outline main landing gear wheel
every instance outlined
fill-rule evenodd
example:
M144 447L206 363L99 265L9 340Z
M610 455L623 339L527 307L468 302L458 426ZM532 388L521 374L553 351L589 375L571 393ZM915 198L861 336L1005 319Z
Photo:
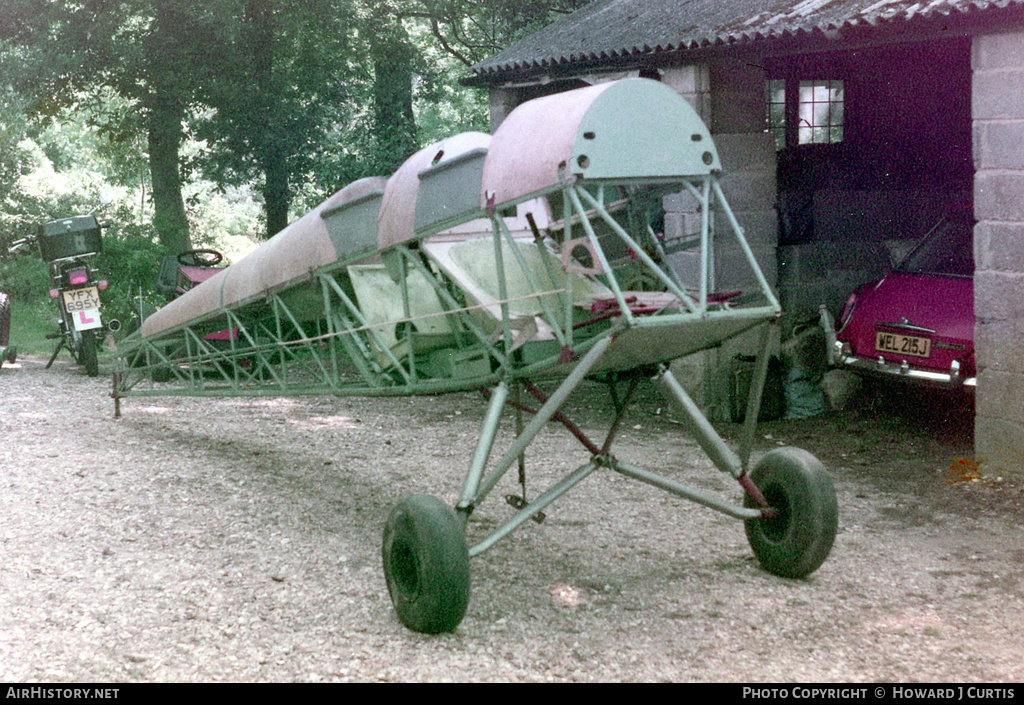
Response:
M745 525L748 540L755 555L765 570L781 577L802 578L816 570L829 554L837 532L838 516L838 503L831 476L812 454L797 448L779 448L770 452L755 466L750 478L777 514L774 518L746 520ZM756 503L748 495L744 501L745 507L757 507Z
M414 631L433 634L453 631L461 621L467 609L470 591L469 554L461 523L451 508L435 497L427 495L414 495L406 498L393 509L385 527L382 551L384 571L390 596L398 617L405 626Z

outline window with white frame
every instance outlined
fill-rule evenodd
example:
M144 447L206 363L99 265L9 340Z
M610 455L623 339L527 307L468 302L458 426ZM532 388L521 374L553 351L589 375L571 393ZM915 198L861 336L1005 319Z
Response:
M843 80L815 80L799 82L799 111L798 144L828 144L841 142L843 138L844 98Z
M783 79L771 79L766 82L766 131L774 135L777 149L783 149L787 144L804 145L836 144L844 140L845 100L843 80L803 80L788 83ZM787 91L788 87L796 84L797 91ZM791 115L795 118L795 126L786 118Z
M777 150L783 149L786 144L786 102L785 79L773 79L766 82L767 127L767 131L774 135Z

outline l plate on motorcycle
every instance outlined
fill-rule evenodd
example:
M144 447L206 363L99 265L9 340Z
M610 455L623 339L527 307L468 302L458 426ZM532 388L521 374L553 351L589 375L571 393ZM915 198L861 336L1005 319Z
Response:
M88 287L80 289L69 290L62 293L66 311L71 315L75 330L79 331L93 329L102 327L101 317L99 311L100 302L97 287Z

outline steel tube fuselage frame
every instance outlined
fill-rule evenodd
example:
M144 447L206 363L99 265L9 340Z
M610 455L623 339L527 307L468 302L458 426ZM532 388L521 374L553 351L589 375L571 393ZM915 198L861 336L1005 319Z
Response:
M489 390L491 399L455 508L464 520L494 489L548 421L565 421L560 408L584 380L592 376L645 375L678 407L717 467L744 482L748 453L734 454L666 369L659 366L777 320L782 311L718 183L720 164L706 128L682 99L661 84L622 82L624 86L581 88L579 106L568 97L551 96L516 108L490 142L475 134L421 150L387 181L368 180L348 186L295 224L307 225L256 250L255 263L218 274L146 321L141 332L121 343L114 378L114 398L155 396L401 396ZM739 507L617 459L610 450L625 409L620 409L603 446L584 443L591 457L471 549L471 556L482 552L597 470L604 467L743 520L764 516L763 510ZM697 281L685 282L671 268L647 213L666 193L689 193L701 214ZM723 221L734 237L757 286L742 302L714 296L716 223ZM547 378L559 384L488 471L501 416L520 387ZM649 159L633 153L653 147L621 121L618 110L642 112L636 97L649 97L658 110L679 110L684 117L661 126L659 134L679 140ZM560 104L570 116L541 134L530 126ZM632 290L625 284L639 274L657 284L658 291ZM293 241L311 252L306 270L285 245ZM757 408L765 366L761 363L748 408ZM284 275L275 270L273 256L289 256ZM522 142L526 127L538 143ZM413 212L400 212L404 194Z
M696 326L713 331L726 324L729 337L780 315L779 306L766 282L762 289L762 305L742 308L714 304L703 289L692 299L645 253L634 266L646 268L662 281L679 302L651 315L636 315L604 250L610 237L628 249L643 248L580 182L558 189L587 229L592 248L603 260L601 281L607 286L618 309L615 317L580 330L565 322L566 312L582 309L574 300L570 276L559 289L541 284L526 263L526 254L554 257L559 243L555 237L542 244L512 235L498 211L492 218L493 233L479 237L492 240L497 265L494 274L499 291L500 319L481 322L486 304L464 300L456 284L430 256L429 234L417 243L397 245L389 254L401 263L395 290L408 307L410 276L438 298L439 310L417 316L406 310L388 323L401 331L393 345L382 336L380 325L365 318L354 295L347 268L364 261L345 262L310 273L309 281L287 291L270 291L237 307L220 310L148 338L128 339L120 352L118 396L176 395L220 396L330 394L348 396L430 394L491 387L497 380L567 375L576 363L563 359L566 349L578 358L601 339L616 332L658 329L684 337ZM416 367L417 326L427 321L451 329L450 350L476 350L487 362L475 374L449 377ZM691 345L681 340L663 357L654 355L625 366L651 365L719 344L725 338L719 333L708 333ZM551 331L548 338L517 341L527 316L512 317L508 309L537 301L536 318ZM526 294L509 296L508 279L524 271ZM233 330L226 345L207 338L218 330ZM591 223L599 222L611 232L602 244ZM300 314L295 309L295 290L308 289ZM701 281L709 277L709 257L702 254ZM154 381L153 372L169 374L174 384ZM310 303L319 298L319 309L310 315ZM508 354L529 347L532 355ZM764 279L751 254L752 269ZM736 232L738 242L745 243L741 232Z
M367 178L347 186L242 261L215 276L144 321L141 333L126 341L119 356L117 396L185 393L212 396L286 394L386 395L429 394L493 386L499 380L564 377L596 342L617 330L617 345L594 367L597 372L651 365L713 346L781 312L717 181L721 165L709 131L691 107L672 88L637 78L531 100L512 111L493 136L466 132L419 151L389 178ZM646 216L664 194L690 193L700 214L700 273L685 285L659 253L664 251ZM758 285L759 304L738 306L713 299L716 210L730 227ZM630 291L627 273L640 272L663 292Z

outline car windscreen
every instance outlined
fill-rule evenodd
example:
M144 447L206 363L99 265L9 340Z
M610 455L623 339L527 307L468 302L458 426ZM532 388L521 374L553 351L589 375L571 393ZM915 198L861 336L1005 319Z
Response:
M932 274L956 276L972 276L974 271L973 248L973 227L971 221L958 219L944 219L934 227L924 240L899 266L899 271L916 274Z

